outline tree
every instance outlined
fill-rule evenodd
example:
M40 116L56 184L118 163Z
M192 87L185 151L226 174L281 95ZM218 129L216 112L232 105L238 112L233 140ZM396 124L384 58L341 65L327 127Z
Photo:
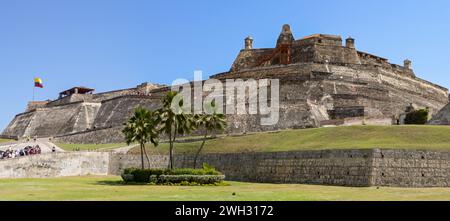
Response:
M405 120L405 124L426 124L428 120L429 110L427 109L419 109L421 110L416 110L406 114Z
M226 125L226 121L225 116L226 115L217 113L217 109L215 105L214 101L210 104L209 108L211 108L211 114L196 115L194 119L198 128L202 128L204 131L202 143L196 153L194 160L194 169L196 168L198 157L204 146L209 132L210 133L211 133L215 131L221 131L225 130Z
M162 101L162 108L157 110L160 124L161 124L160 132L166 134L169 139L169 163L168 168L173 169L174 164L173 160L174 150L174 144L176 139L178 135L183 135L189 133L193 130L195 125L192 120L193 115L185 113L183 109L183 102L181 94L177 92L169 91Z
M157 126L158 128L158 119L155 114L155 113L144 108L139 107L135 110L134 114L125 125L125 127L122 132L125 136L126 143L129 145L135 142L139 143L141 150L141 159L142 169L144 169L144 152L146 157L149 165L150 163L149 158L145 149L145 144L150 141L152 143L156 146L158 145L158 135L159 137Z

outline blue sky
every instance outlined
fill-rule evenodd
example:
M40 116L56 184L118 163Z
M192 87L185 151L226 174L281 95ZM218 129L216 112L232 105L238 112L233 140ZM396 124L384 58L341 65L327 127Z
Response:
M296 38L316 33L336 34L355 37L357 49L388 58L393 63L401 64L405 58L411 59L416 73L419 77L450 88L450 0L423 1L419 0L375 1L347 0L337 1L307 1L221 0L184 1L92 0L0 0L0 65L1 87L0 130L5 127L16 114L24 110L28 101L32 99L33 77L38 76L43 79L45 88L36 90L36 100L54 99L60 91L75 86L85 86L95 88L98 92L132 87L143 82L170 83L177 78L192 79L194 70L202 70L206 76L228 70L236 55L243 46L243 40L248 34L254 37L254 47L273 47L283 24L289 22Z

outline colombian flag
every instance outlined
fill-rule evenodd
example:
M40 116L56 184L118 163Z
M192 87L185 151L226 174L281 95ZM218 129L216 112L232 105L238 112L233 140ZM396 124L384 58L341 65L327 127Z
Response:
M42 79L40 78L36 78L34 79L35 87L43 88L43 86Z

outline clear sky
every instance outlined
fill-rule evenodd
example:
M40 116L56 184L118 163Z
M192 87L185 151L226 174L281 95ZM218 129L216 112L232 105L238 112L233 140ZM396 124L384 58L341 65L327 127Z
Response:
M290 1L240 0L204 1L168 0L163 1L111 0L0 0L0 66L1 86L0 131L4 128L17 113L23 112L28 101L32 100L33 76L42 77L45 88L36 90L36 100L56 99L59 91L75 86L85 86L95 88L98 92L133 87L143 82L150 82L170 84L176 78L193 79L193 70L202 70L206 76L229 70L234 59L243 45L243 39L248 35L254 36L254 47L273 47L283 24L289 23L296 38L317 33L335 34L355 37L357 49L387 58L394 63L401 64L405 58L411 59L416 73L419 77L450 88L450 0L384 0L370 1L352 0Z

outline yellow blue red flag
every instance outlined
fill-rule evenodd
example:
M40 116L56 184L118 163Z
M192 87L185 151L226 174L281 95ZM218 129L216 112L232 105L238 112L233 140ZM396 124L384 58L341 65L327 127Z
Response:
M41 78L36 78L34 79L35 87L43 88L43 83Z

